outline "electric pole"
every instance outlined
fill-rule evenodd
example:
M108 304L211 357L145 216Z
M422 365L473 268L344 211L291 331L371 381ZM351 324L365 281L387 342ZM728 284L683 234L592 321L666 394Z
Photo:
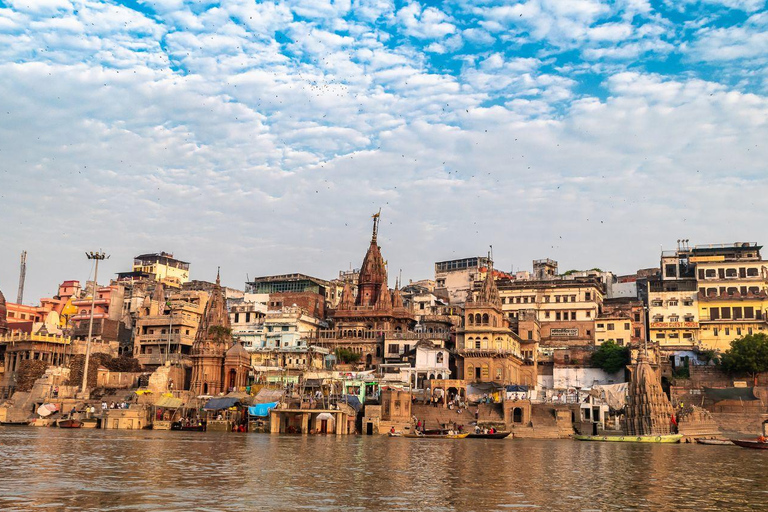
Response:
M93 285L89 324L88 336L87 338L85 362L83 371L82 386L81 392L85 395L87 382L91 345L93 329L94 312L97 288L98 267L100 261L110 258L102 251L97 252L87 252L86 255L89 260L95 260L94 280Z

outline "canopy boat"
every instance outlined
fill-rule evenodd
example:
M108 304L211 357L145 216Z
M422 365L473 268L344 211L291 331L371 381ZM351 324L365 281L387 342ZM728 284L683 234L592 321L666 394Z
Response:
M580 441L591 441L614 442L628 442L651 443L678 443L683 436L679 434L673 434L671 435L660 435L656 436L650 435L635 436L623 435L609 435L605 436L593 435L574 435L573 438Z
M186 425L183 421L178 421L171 424L170 430L179 431L192 431L203 432L207 429L205 423L201 423L196 425L194 424Z
M57 422L57 426L60 428L80 428L84 425L81 421L74 419L70 418L68 419L62 419Z
M716 439L696 438L696 442L699 444L708 445L733 445L734 443L729 439Z
M768 441L760 439L744 440L735 440L731 440L735 445L746 448L757 449L761 449L768 450Z
M462 439L467 437L470 433L457 433L451 434L445 433L447 434L403 434L402 438L403 437L409 438L432 439Z
M511 435L511 431L500 431L502 432L486 433L469 433L468 438L474 438L495 439L503 439Z

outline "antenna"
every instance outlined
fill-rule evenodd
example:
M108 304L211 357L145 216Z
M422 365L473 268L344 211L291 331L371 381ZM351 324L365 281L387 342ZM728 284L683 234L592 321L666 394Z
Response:
M21 252L20 265L19 284L16 303L18 304L22 304L25 284L26 274L26 265L27 253L25 250Z

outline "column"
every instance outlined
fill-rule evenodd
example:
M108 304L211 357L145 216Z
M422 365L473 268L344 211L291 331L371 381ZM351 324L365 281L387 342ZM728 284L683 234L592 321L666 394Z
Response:
M309 430L309 426L311 413L300 413L302 414L301 425L301 433L304 434L308 434Z

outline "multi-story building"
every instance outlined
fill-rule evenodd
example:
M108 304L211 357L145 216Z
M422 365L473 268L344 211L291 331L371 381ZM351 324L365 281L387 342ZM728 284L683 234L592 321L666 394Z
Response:
M598 334L600 330L600 324L604 317L618 320L629 321L628 337L624 336L625 332L622 332L621 340L614 338L614 340L626 345L639 346L647 340L645 306L641 301L631 297L617 297L609 299L605 299L603 303L602 313L596 321L595 335L596 345L600 340ZM608 325L604 326L608 331ZM619 333L614 333L617 337ZM625 328L626 324L621 327Z
M700 340L703 348L719 350L727 350L734 339L749 334L768 331L768 264L761 259L760 251L762 247L752 243L737 243L730 245L719 244L695 247L691 252L690 261L696 264L696 279L697 285L700 326Z
M187 368L191 367L191 352L202 316L204 315L209 296L206 292L198 291L172 290L166 298L163 285L158 282L151 298L147 297L137 318L134 333L134 356L144 368L153 369L169 361Z
M185 283L189 281L189 263L174 258L173 254L164 252L139 255L135 257L133 264L132 271L118 273L118 280L152 280L160 282L169 287L179 288Z
M470 290L465 303L465 320L463 328L459 330L457 338L457 350L460 358L459 373L461 378L467 381L496 383L500 385L513 384L536 385L536 375L535 362L528 366L523 358L521 338L511 329L508 319L503 313L500 295L491 271L489 272L476 298L474 292Z
M521 311L530 310L535 311L536 317L540 325L540 341L542 346L561 347L580 345L592 345L594 341L594 321L601 311L603 300L603 286L598 280L591 278L564 280L559 279L523 281L511 280L502 280L498 284L502 308L507 318L516 318Z
M494 264L489 257L471 257L461 259L451 260L435 263L435 281L437 290L443 289L447 291L449 300L452 304L462 304L466 301L469 290L473 288L475 281L481 281L481 269L491 268Z
M246 284L246 292L253 294L269 294L268 309L277 310L295 305L301 308L310 315L320 319L325 318L327 291L330 282L324 280L298 273L259 277Z
M264 315L260 331L254 337L254 341L246 348L251 354L251 361L256 371L268 369L318 369L323 367L323 357L329 353L327 349L313 346L318 330L328 326L325 322L307 313L304 309L297 306L288 306L278 310L268 310Z
M247 351L251 351L261 344L263 339L264 321L268 309L269 294L254 294L246 293L242 302L232 305L229 309L230 319L233 337L239 340Z

